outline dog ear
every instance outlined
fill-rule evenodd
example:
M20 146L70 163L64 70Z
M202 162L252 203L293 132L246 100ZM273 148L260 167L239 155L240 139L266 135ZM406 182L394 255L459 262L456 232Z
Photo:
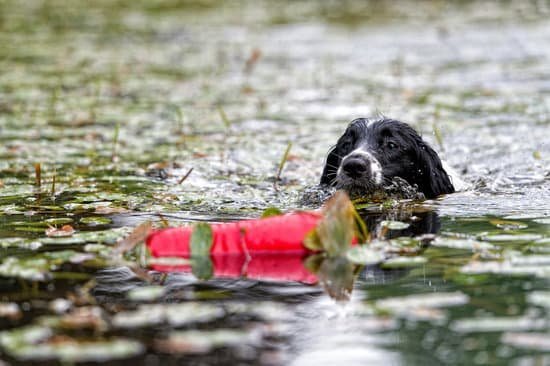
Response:
M441 161L436 152L431 147L424 143L420 143L420 150L418 156L421 169L420 190L425 193L426 198L434 198L440 195L456 192L455 191L454 187L447 173L442 166Z
M320 184L325 185L329 185L333 182L336 177L338 168L340 164L340 158L336 151L337 146L333 146L329 151L326 159L325 164L321 178Z

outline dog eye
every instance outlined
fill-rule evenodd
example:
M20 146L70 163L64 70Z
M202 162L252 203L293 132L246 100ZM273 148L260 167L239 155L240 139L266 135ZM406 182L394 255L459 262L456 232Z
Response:
M396 143L390 141L390 142L387 143L388 148L391 149L396 149L398 148L397 144L394 144Z
M341 146L342 150L346 151L350 149L351 149L352 145L352 142L349 140L345 141L344 141Z

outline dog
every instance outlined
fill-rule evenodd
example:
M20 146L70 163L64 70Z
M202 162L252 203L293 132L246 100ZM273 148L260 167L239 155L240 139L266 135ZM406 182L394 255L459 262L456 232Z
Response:
M414 129L407 124L394 119L384 118L375 119L359 118L351 122L344 133L338 140L335 146L331 148L328 154L320 182L322 186L329 186L347 191L352 198L362 197L381 191L387 191L397 183L404 181L428 199L455 192L455 188L437 153L428 145Z

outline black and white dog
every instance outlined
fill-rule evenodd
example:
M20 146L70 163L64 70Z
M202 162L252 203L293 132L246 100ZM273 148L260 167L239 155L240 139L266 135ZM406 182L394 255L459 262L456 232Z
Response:
M434 198L440 195L454 192L455 188L437 153L426 143L412 127L400 121L385 118L379 119L373 119L360 118L352 121L337 143L329 152L321 179L321 184L345 190L353 197L368 195L379 191L383 191L399 178L415 188L427 198Z

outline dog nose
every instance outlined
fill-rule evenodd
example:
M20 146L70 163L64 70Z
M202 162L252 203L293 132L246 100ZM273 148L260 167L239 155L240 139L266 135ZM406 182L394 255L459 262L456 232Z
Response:
M368 174L369 166L368 162L364 157L360 156L350 156L345 159L343 163L342 168L347 175L352 178L358 178L362 176L366 176Z

